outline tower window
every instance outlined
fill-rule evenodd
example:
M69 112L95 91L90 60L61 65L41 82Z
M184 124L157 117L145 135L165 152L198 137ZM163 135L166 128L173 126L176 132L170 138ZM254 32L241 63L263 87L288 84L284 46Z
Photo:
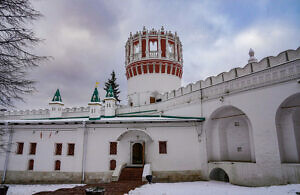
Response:
M150 51L157 51L157 41L151 41L149 42L150 44Z
M22 142L18 142L17 145L17 149L16 154L23 154L24 143Z
M35 155L36 153L36 149L37 143L30 143L30 150L29 154L31 155Z
M75 144L73 143L69 143L68 146L68 155L73 156L74 156Z

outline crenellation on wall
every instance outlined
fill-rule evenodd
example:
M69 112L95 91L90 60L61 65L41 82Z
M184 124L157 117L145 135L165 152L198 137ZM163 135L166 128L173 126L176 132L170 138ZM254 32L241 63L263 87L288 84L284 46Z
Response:
M251 74L253 66L252 68L251 66L253 65L250 64L248 64L243 67L245 68L239 68L241 67L236 68L237 73L238 77L244 76L248 74Z
M187 87L182 87L182 95L184 95L192 92L192 84L191 83L186 86Z
M212 76L211 78L212 82L212 86L213 85L220 83L224 81L223 73L220 73L220 74L216 76Z
M192 89L192 91L196 91L200 90L201 86L201 81L197 81L196 83L192 83L191 85Z
M184 88L181 87L176 90L175 91L175 97L179 97L183 95L182 90Z
M224 81L228 81L236 78L237 74L236 76L236 72L235 67L233 70L232 68L229 72L225 72L223 73L224 79Z
M284 63L287 62L286 54L285 50L284 52L282 52L275 57L276 56L271 56L269 57L270 63L270 65L271 67L279 65Z

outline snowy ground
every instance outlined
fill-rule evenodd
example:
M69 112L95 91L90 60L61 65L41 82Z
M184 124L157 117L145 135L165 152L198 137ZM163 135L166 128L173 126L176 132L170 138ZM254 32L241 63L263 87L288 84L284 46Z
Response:
M72 188L76 186L85 185L83 184L62 184L56 185L58 184L55 184L51 185L8 185L9 187L7 195L31 195L38 192L43 191L54 191L61 188Z
M233 185L228 183L213 181L206 182L202 181L203 182L195 182L173 183L165 183L147 184L135 189L130 191L128 195L184 195L182 194L189 195L272 195L296 195L296 192L300 192L300 184L294 184L278 186L262 187L245 187Z

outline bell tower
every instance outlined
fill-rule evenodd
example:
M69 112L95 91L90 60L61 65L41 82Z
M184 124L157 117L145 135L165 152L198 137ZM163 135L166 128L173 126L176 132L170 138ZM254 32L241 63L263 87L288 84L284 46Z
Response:
M183 72L183 68L182 45L176 32L174 34L169 31L165 31L163 27L159 30L148 30L144 27L142 31L136 32L133 36L131 32L125 46L125 64L128 88L128 103L132 106L136 106L148 104L156 102L156 94L167 92L181 87L181 80Z

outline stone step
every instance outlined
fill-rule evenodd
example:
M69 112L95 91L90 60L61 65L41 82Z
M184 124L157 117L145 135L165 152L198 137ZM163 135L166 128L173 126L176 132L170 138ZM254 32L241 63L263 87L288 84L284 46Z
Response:
M143 167L127 167L123 169L119 178L119 181L128 181L126 180L130 181L132 180L141 181L142 179L142 177Z

